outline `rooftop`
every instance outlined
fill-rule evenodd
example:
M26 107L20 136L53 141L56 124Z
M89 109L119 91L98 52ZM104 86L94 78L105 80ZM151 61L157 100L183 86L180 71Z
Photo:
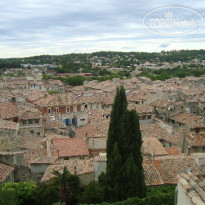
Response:
M195 174L191 172L189 173L183 173L179 175L180 179L179 178L179 182L182 186L182 187L186 194L189 198L191 202L191 204L196 205L204 205L205 203L205 177L202 175L195 175Z
M5 163L1 163L0 161L0 183L5 181L10 174L14 171L14 167L6 164Z
M79 137L77 138L54 138L53 141L54 150L53 155L54 156L67 157L81 156L85 156L89 155L89 153L88 149L87 144L84 138L79 138Z
M80 175L88 173L94 172L95 168L94 167L94 158L91 158L87 159L79 159L71 160L73 159L67 160L58 160L55 164L49 165L42 178L41 181L42 182L48 181L54 177L55 176L51 173L55 170L58 171L62 173L64 167L67 167L68 171L72 174L77 173L75 174Z

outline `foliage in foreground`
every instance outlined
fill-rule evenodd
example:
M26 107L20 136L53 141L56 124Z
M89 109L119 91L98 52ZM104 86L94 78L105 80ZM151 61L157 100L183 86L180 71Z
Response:
M0 187L0 204L7 205L54 205L52 204L59 205L65 205L61 200L59 196L59 190L55 183L52 182L48 184L44 183L37 186L32 183L27 183L21 182L19 183L6 183ZM133 197L120 202L110 203L102 202L107 200L103 196L102 191L103 193L102 187L97 183L93 182L85 188L81 195L80 200L81 204L113 205L174 205L174 194L175 186L164 186L148 188L146 190L146 198L141 199L137 197ZM70 204L79 204L79 201L74 201ZM78 189L76 196L79 196L80 192ZM74 185L74 189L76 188Z
M175 186L159 186L161 187L157 187L147 188L146 198L143 198L141 199L137 197L133 197L123 201L112 203L105 203L107 202L101 203L103 202L96 204L95 199L95 197L92 201L92 196L94 195L89 195L89 201L83 201L81 202L85 204L84 205L90 204L95 205L174 205L174 194ZM91 193L95 190L96 191L92 183L92 186L88 188L86 189L89 189L89 193L88 191L87 194L90 193ZM100 194L100 192L96 193L99 194Z

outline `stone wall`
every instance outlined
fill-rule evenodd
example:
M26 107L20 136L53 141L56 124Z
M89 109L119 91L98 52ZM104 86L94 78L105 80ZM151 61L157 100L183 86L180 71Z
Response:
M29 182L34 182L38 184L39 182L40 184L41 179L43 175L44 174L40 174L32 173L31 171L28 167L22 166L17 166L14 172L14 181L17 182L22 182L20 181Z

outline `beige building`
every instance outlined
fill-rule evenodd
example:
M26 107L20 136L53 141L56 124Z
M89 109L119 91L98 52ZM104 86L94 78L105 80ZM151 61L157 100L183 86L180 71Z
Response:
M19 135L30 137L44 137L44 128L42 122L42 117L41 112L35 109L26 109L21 112L19 116Z

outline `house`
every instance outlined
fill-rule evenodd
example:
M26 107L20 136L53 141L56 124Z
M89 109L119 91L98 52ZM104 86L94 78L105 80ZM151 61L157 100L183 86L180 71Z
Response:
M161 156L168 155L167 151L166 150L158 139L159 138L153 137L145 137L144 139L143 137L142 150L143 155L147 155L152 157L157 156Z
M152 106L147 104L146 105L144 104L132 104L134 105L130 105L129 104L128 109L132 110L131 109L137 110L136 111L139 117L139 120L140 124L150 124L154 122L154 110Z
M64 91L64 84L59 80L48 80L46 83L45 90L55 90L59 92L59 93L63 93Z
M75 129L74 131L76 135L77 136L86 139L86 140L90 154L97 155L101 152L106 152L106 145L107 139L105 135L99 130L92 125L91 124L87 124L89 125L79 128Z
M197 132L197 133L188 132L184 132L181 134L180 143L180 148L182 153L188 153L186 154L195 153L205 153L205 132L200 132L200 130L198 127Z
M53 132L59 135L69 136L69 131L66 126L63 122L61 118L58 114L54 115L44 114L43 117L43 123L45 132Z
M81 138L54 138L51 143L51 152L52 156L57 156L66 160L71 159L84 159L88 158L89 154L88 148L85 139Z
M18 122L19 109L18 108L15 102L14 101L10 102L12 101L0 101L0 119L13 121L14 122Z
M93 158L90 158L86 159L78 159L62 160L58 160L54 163L48 166L41 180L41 182L46 182L50 181L54 177L53 172L55 170L60 172L61 174L62 172L64 167L67 167L68 171L72 174L77 174L80 180L80 184L81 186L85 186L89 185L89 183L94 181L95 168L94 165L94 160Z
M53 164L58 158L59 157L39 157L37 158L31 162L31 172L34 173L45 173L45 172L49 165Z
M36 137L44 137L44 129L42 121L42 115L40 111L36 109L25 109L21 111L19 115L19 134L23 136Z
M175 204L178 205L204 205L205 203L205 192L204 175L200 174L194 174L194 172L190 169L188 169L186 173L179 174L178 179L179 177L179 179L176 190L175 197Z
M81 106L81 111L94 110L103 108L102 107L102 103L101 96L97 97L99 96L83 96L79 98L79 102Z
M179 114L171 118L170 118L169 122L172 123L170 124L177 128L190 128L188 127L194 123L202 123L203 121L203 117L198 115L187 113L182 113L180 114Z
M80 105L77 104L77 101L75 97L72 93L67 93L69 94L63 94L51 95L47 95L49 94L44 95L44 98L39 99L34 102L35 105L38 106L39 110L43 113L41 114L45 114L47 113L52 115L53 114L58 114L56 113L65 114L69 114L82 111L81 110Z
M14 182L14 173L15 167L5 163L0 162L0 184L8 182Z
M179 142L179 136L170 126L165 124L166 123L155 123L151 124L146 124L140 125L140 129L142 134L142 139L145 138L151 137L155 137L159 139L159 140L165 148L166 147L178 146Z
M167 108L168 105L171 105L171 101L169 100L164 99L160 100L157 100L151 103L152 107L153 106L155 113L156 117L163 120L166 120L166 116L165 112Z
M18 123L13 122L5 120L0 120L0 151L13 151L17 149L18 145L18 131L19 127Z

